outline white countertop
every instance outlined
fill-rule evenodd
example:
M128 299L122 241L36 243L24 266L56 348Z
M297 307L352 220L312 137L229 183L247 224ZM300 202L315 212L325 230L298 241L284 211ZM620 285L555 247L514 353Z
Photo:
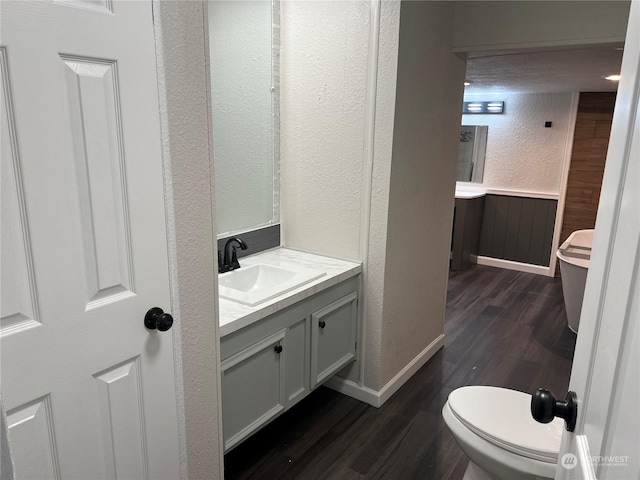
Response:
M477 190L478 191L462 190L456 188L455 197L455 198L460 199L469 199L478 198L482 197L486 195L486 192Z
M325 272L325 275L313 281L253 307L237 303L223 298L219 298L219 314L220 336L225 336L238 330L320 291L324 290L356 275L361 272L361 265L362 264L284 248L277 248L239 259L241 266L265 263L283 267L290 266L297 266Z

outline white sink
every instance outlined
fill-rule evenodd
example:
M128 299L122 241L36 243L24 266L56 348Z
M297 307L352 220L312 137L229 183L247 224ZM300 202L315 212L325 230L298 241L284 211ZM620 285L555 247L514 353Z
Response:
M295 267L284 267L267 264L256 264L254 265L244 266L237 270L219 275L219 296L249 306L253 306L273 298L325 275L325 272Z

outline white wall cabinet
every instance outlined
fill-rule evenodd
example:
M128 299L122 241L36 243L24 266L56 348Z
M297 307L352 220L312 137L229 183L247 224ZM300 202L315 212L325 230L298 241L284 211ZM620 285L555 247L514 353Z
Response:
M226 336L221 339L222 405L225 452L229 451L249 436L294 405L347 364L355 360L357 351L358 299L359 275L309 297L285 309Z

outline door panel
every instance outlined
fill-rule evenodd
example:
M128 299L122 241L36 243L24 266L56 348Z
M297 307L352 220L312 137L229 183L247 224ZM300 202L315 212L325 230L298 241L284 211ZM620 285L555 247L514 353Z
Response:
M71 134L74 152L74 166L79 198L81 227L87 290L87 309L94 308L102 303L133 295L133 269L131 257L128 196L127 198L122 127L116 62L84 58L60 57L66 68L65 77L69 103Z
M14 465L21 478L46 479L61 479L57 460L58 458L53 431L50 398L46 396L7 412L7 425L11 439Z
M2 362L2 397L9 414L10 433L18 478L180 478L172 332L148 331L142 323L147 309L157 306L169 311L170 303L155 48L151 2L104 1L22 2L2 1L1 7L2 131Z
M23 329L36 324L38 305L36 294L30 237L27 223L20 158L18 148L14 111L10 102L11 92L5 47L0 47L0 72L2 83L0 90L1 126L1 195L2 215L0 216L2 233L1 246L1 269L3 293L1 307L0 333L5 334L14 329Z
M144 457L146 452L144 435L145 431L143 414L144 406L140 384L140 359L139 357L109 369L94 376L97 386L101 430L103 437L104 456L106 460L107 478L149 478Z

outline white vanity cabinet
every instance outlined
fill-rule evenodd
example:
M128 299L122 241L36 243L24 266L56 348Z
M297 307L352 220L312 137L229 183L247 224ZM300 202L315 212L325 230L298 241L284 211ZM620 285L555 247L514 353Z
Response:
M222 409L225 453L286 410L305 397L309 392L356 358L356 341L358 317L358 298L359 276L356 276L302 300L265 318L221 338Z

